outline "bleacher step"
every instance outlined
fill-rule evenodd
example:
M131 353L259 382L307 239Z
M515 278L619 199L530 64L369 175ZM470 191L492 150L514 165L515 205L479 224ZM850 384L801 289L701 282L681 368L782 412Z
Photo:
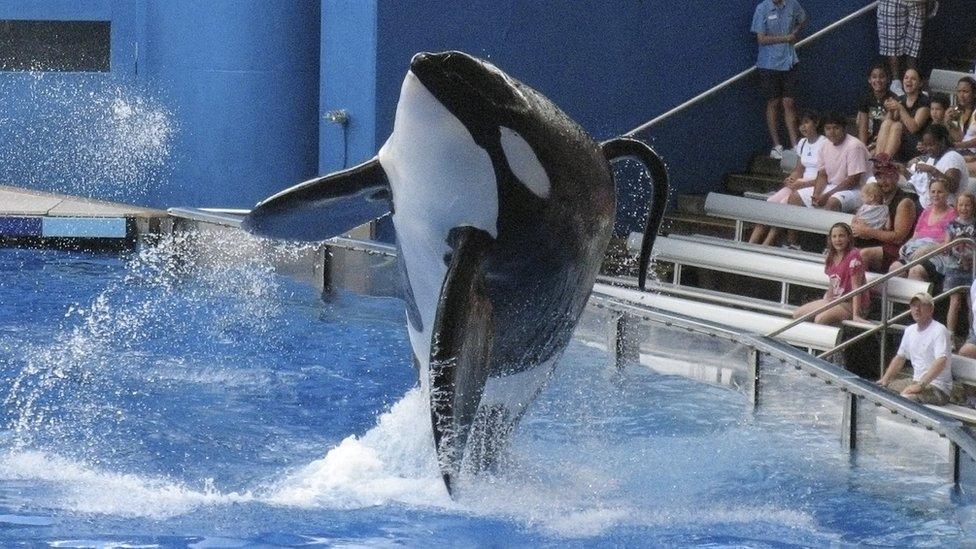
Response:
M725 180L724 185L726 192L733 194L742 194L746 192L763 193L774 192L782 187L783 176L758 175L753 173L734 173L728 175Z

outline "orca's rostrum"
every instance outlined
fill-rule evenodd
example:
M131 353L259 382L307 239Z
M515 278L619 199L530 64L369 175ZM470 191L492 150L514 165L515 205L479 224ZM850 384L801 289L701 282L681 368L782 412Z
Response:
M652 177L653 199L647 221L640 268L641 287L667 196L667 175L660 160L647 145L633 139L616 139L601 145L544 96L486 62L460 52L415 55L403 83L392 133L375 158L353 168L305 182L260 202L243 222L246 230L271 237L304 240L324 240L392 211L411 343L422 389L429 395L435 448L444 482L451 493L463 464L477 471L491 465L527 407L548 380L575 327L591 291L613 229L617 204L610 160L630 156L644 163Z

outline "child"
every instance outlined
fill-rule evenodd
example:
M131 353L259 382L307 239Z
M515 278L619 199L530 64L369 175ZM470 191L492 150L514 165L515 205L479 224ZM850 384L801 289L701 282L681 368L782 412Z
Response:
M875 229L891 230L891 226L888 206L883 203L883 195L877 182L872 181L863 185L861 189L861 197L863 204L856 212L855 217L868 226Z
M947 291L960 286L967 287L973 282L972 271L973 250L970 246L961 244L952 248L948 253L942 254L931 259L937 271L944 275L943 290ZM976 197L968 191L962 193L957 197L956 212L956 218L947 225L945 242L949 242L958 238L973 238L976 233L976 219L974 219L974 208L976 208ZM969 297L958 292L951 294L946 325L950 333L955 336L961 303Z
M950 105L949 97L943 93L934 93L930 101L930 114L931 120L930 124L936 124L945 126L947 124L946 113Z
M798 307L794 312L793 317L798 318L865 284L865 276L859 249L854 247L852 229L845 223L836 223L831 228L828 235L827 250L825 257L825 272L828 276L828 288L823 298ZM863 293L857 297L839 304L816 315L815 322L819 324L838 325L844 320L852 319L862 321L861 312L867 309L870 299L868 293Z

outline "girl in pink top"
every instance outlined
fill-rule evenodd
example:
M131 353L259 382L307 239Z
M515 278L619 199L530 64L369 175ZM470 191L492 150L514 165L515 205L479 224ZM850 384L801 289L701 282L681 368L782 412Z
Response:
M956 210L947 204L948 195L946 179L939 177L933 177L929 185L930 206L922 211L916 224L913 237L903 245L900 251L900 261L893 262L888 272L896 270L911 261L922 256L945 242L947 227L956 217ZM923 263L910 268L908 272L908 278L920 280L930 280L930 273Z
M836 223L831 228L828 235L827 252L825 258L825 272L828 277L828 288L823 298L808 303L796 309L793 314L793 318L798 318L865 284L865 276L859 249L854 247L852 229L845 223ZM869 304L869 295L864 293L816 315L814 321L819 324L836 325L845 320L852 319L862 321L861 311L866 310Z

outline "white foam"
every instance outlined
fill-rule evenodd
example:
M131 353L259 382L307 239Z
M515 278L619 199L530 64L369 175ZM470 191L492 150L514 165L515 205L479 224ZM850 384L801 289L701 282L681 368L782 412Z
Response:
M101 471L62 457L41 452L29 451L8 453L0 458L0 476L7 479L21 479L38 480L55 484L59 489L51 495L52 501L42 503L79 512L105 514L127 517L147 517L159 519L183 514L201 506L230 504L253 501L254 497L249 493L220 493L208 482L199 491L161 478L149 478L137 475Z
M270 504L301 507L358 508L395 502L417 505L453 506L441 479L432 445L432 437L427 400L418 388L410 391L388 412L381 415L376 426L361 437L350 436L328 452L325 457L310 464L276 484L264 499Z

